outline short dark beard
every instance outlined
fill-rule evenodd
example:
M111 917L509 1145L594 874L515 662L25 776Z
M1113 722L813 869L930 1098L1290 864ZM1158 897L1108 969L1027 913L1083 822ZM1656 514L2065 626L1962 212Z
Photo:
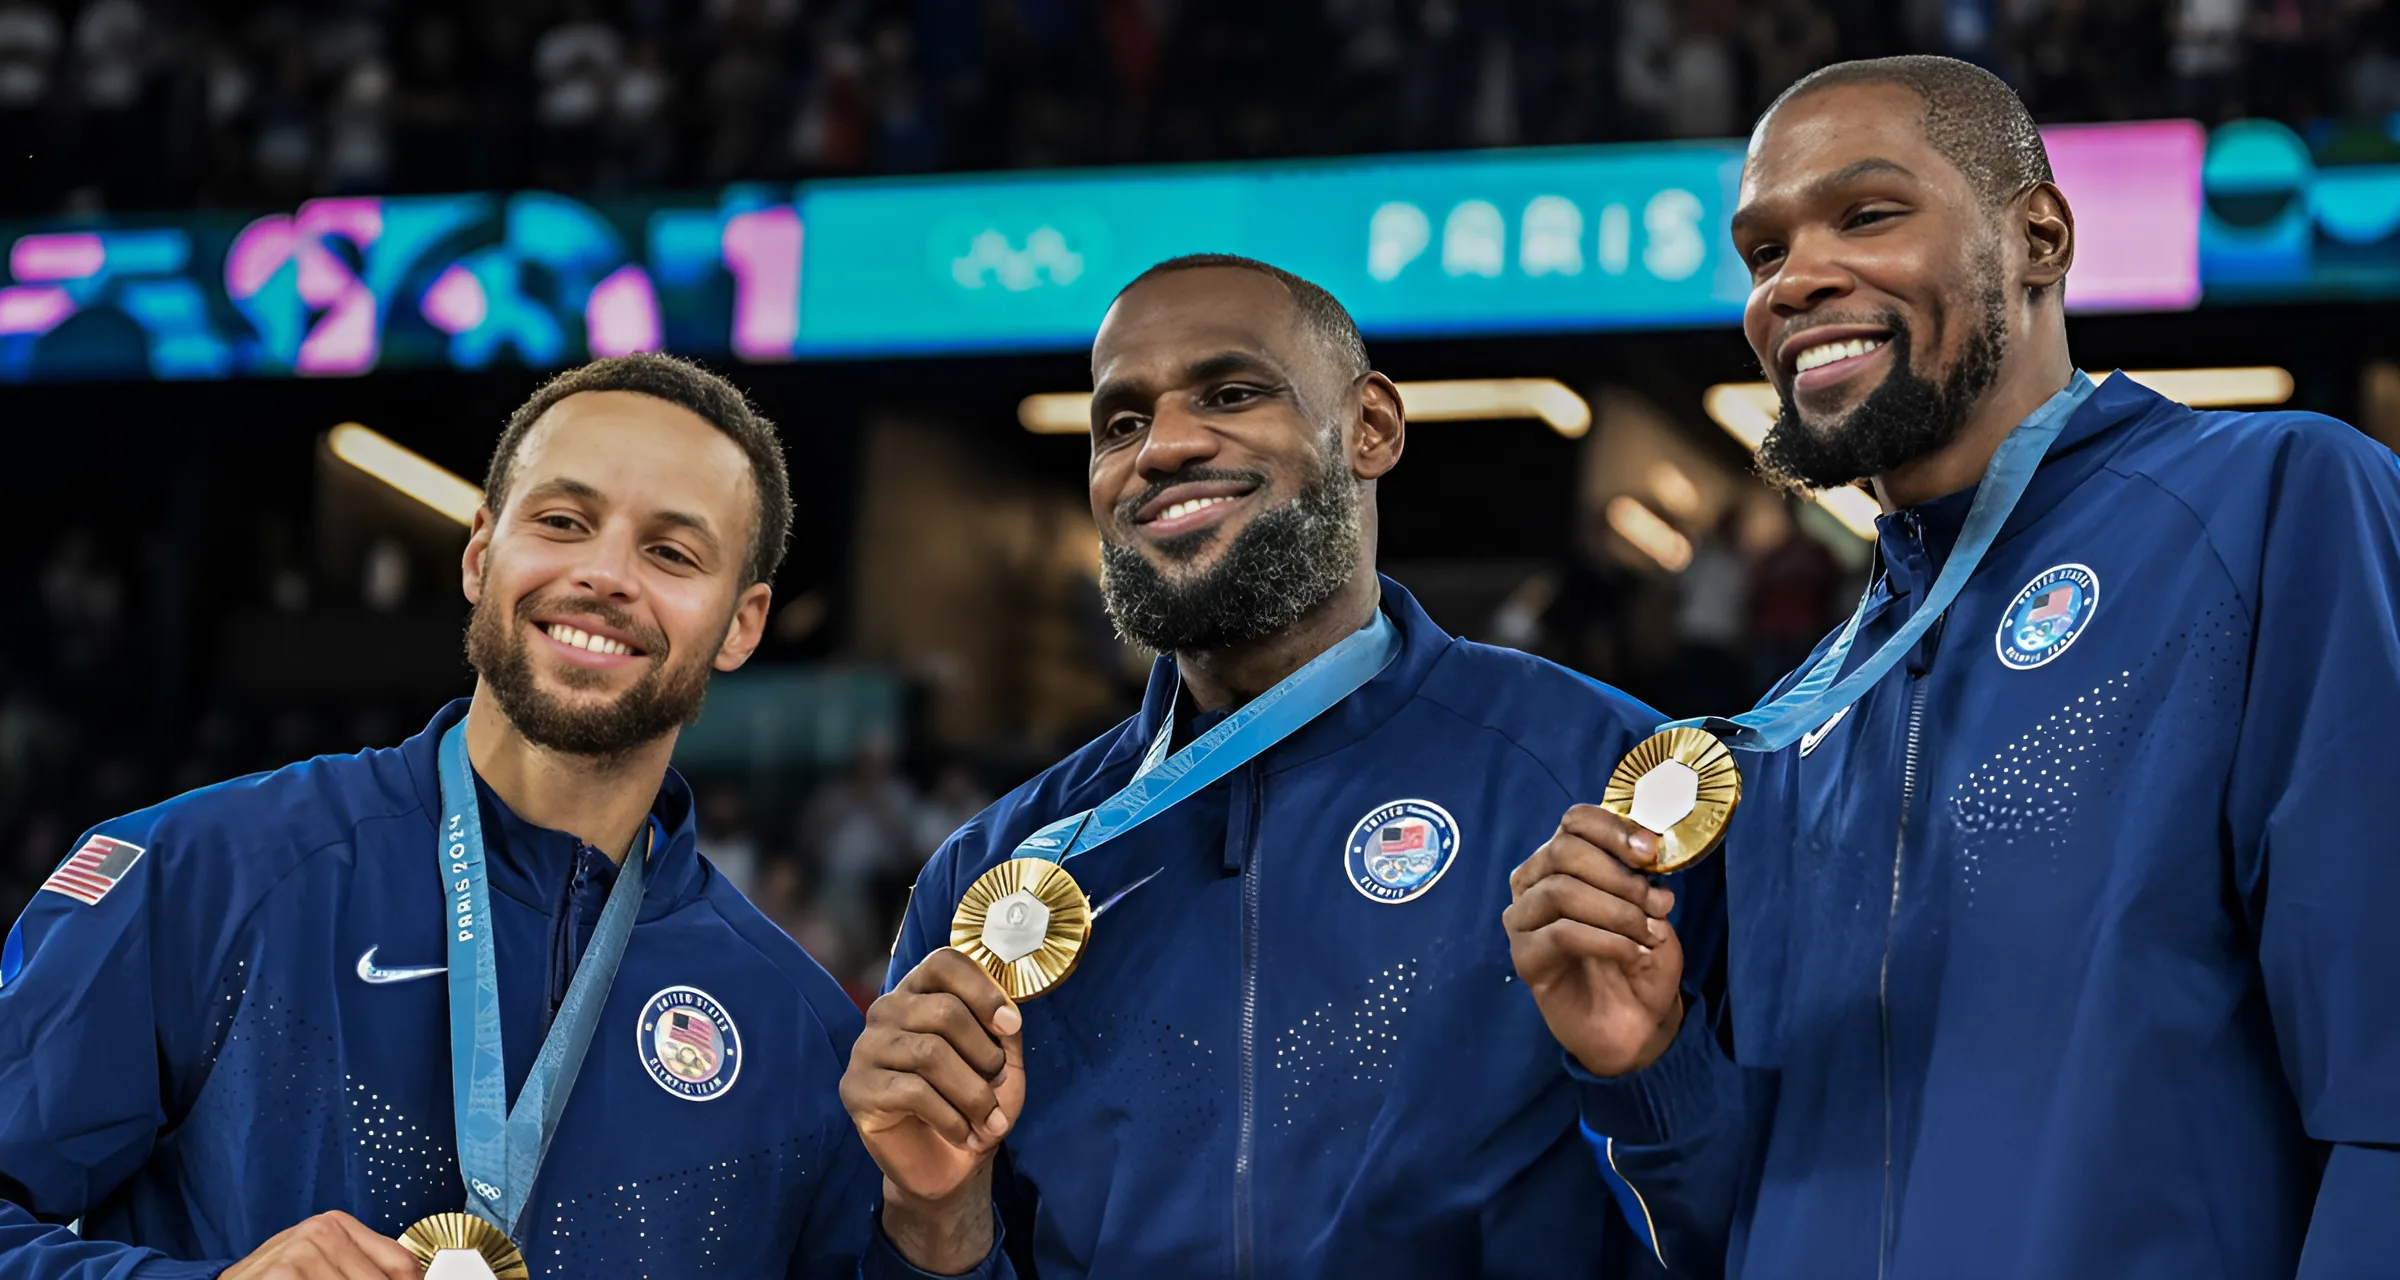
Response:
M678 669L664 639L605 602L593 599L530 599L520 604L516 618L551 610L586 614L640 640L641 649L655 658L648 672L614 701L598 707L575 707L542 690L532 669L529 636L508 624L489 590L474 605L466 634L466 657L493 693L504 716L530 743L565 754L601 758L621 757L699 718L711 670L707 662L688 663L689 669ZM566 667L560 678L570 685L595 682L597 675Z
M1139 549L1102 539L1102 589L1107 610L1121 639L1161 653L1218 651L1257 642L1291 627L1349 583L1364 542L1361 484L1351 472L1336 432L1325 446L1327 464L1313 482L1287 503L1258 515L1237 535L1214 567L1188 582L1170 581ZM1197 554L1213 531L1204 530L1201 537L1177 540L1160 548L1171 559L1181 561ZM1153 487L1209 478L1186 472ZM1129 519L1131 511L1120 508L1120 519ZM1142 498L1124 506L1138 509Z
M1977 401L1996 381L2008 338L2005 295L1996 267L1983 277L1978 319L1958 360L1938 384L1916 373L1912 363L1912 336L1898 313L1881 313L1874 321L1891 330L1892 372L1840 421L1819 428L1803 421L1791 398L1785 398L1779 418L1759 446L1756 461L1761 476L1770 484L1797 493L1844 486L1884 473L1944 447L1959 435Z

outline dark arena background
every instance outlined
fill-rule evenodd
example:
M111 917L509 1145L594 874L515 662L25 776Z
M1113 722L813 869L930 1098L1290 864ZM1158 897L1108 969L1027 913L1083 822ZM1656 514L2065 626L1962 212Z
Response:
M1736 325L1748 283L1723 231L1749 121L1783 86L1831 60L1903 51L1944 52L1999 71L2042 120L2081 246L2068 294L2075 354L2195 404L2305 406L2400 445L2400 26L2376 0L758 0L231 5L184 0L0 0L0 489L18 532L0 573L0 918L12 918L87 825L188 789L313 754L398 741L471 684L460 648L462 522L501 422L549 370L597 355L659 348L697 357L742 385L785 432L800 516L760 658L718 684L677 760L702 795L704 852L860 997L871 996L913 871L959 822L1133 707L1149 659L1111 636L1083 483L1085 347L1113 292L1152 261L1199 250L1261 257L1325 285L1354 312L1417 427L1381 495L1384 564L1453 632L1554 657L1679 714L1744 706L1844 614L1872 560L1872 501L1856 490L1787 501L1754 478L1748 453L1776 408Z

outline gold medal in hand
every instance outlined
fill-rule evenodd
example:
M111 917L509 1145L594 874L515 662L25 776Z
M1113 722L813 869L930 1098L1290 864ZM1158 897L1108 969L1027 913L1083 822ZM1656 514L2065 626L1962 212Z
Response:
M1058 985L1075 969L1089 940L1094 912L1090 902L1071 875L1055 861L1018 856L989 869L970 886L955 912L949 945L978 963L1012 1001L1031 1000Z
M1661 837L1657 860L1649 870L1660 874L1677 871L1702 859L1719 846L1741 797L1742 780L1730 750L1714 735L1696 727L1666 728L1640 743L1617 765L1608 782L1600 805Z

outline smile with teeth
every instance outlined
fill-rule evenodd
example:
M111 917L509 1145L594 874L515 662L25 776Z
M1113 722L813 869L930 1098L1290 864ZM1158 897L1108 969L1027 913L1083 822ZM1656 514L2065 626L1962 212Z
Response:
M1795 362L1795 373L1802 373L1841 360L1865 355L1883 346L1888 338L1855 338L1849 340L1824 343L1807 348L1799 353Z
M1216 496L1183 500L1171 506L1152 519L1155 520L1171 520L1218 505L1236 500L1236 496Z
M596 636L566 624L555 623L541 624L547 635L564 644L598 654L617 656L632 656L636 651L626 644L606 637Z

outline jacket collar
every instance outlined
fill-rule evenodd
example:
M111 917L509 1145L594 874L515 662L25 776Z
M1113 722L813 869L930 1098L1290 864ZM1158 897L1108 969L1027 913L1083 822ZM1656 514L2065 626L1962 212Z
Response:
M1379 575L1381 594L1379 609L1399 628L1401 649L1380 673L1340 703L1269 750L1259 761L1266 773L1278 772L1330 753L1370 733L1398 712L1412 698L1431 667L1455 640L1431 620L1411 594L1394 580ZM1112 766L1121 757L1137 761L1173 708L1182 683L1172 656L1163 655L1155 661L1132 732L1121 736L1110 757Z
M2105 380L2069 419L2044 455L2044 459L1994 544L2005 543L2036 524L2111 458L2127 437L2126 427L2157 414L2182 407L2118 373ZM1878 518L1878 529L1891 590L1900 595L1922 594L1958 540L1979 484ZM1922 555L1907 554L1912 542L1922 547Z
M485 820L486 858L492 889L546 913L557 910L574 871L582 841L570 834L535 826L512 813L477 776ZM696 807L689 784L670 768L650 809L659 831L648 861L648 880L637 921L646 922L664 916L700 894L704 886L696 845ZM465 716L472 700L460 697L439 710L425 729L399 747L429 821L438 829L441 811L438 754L442 736Z

